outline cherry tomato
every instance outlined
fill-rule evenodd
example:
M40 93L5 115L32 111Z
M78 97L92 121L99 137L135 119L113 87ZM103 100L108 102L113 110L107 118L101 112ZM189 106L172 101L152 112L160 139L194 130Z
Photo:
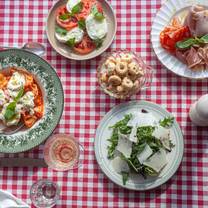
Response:
M190 32L188 27L186 26L181 25L177 19L175 18L174 18L170 25L164 28L164 29L160 34L160 42L163 48L164 48L173 53L175 52L176 48L175 46L177 42L189 37L190 37Z

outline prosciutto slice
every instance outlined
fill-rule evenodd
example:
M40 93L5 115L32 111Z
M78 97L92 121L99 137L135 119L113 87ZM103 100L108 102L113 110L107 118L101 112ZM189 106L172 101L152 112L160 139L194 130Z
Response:
M179 50L177 49L175 54L178 59L184 63L188 65L188 67L192 69L193 70L201 70L208 69L208 43L206 46L197 48L198 47L192 47L189 49L185 51Z
M190 31L193 36L202 36L208 34L208 9L206 9L202 6L197 5L193 5L190 9L188 14L185 20L184 24L189 27Z
M186 57L187 64L189 68L193 68L194 67L202 62L202 60L199 56L196 49L192 47L191 48L188 53Z

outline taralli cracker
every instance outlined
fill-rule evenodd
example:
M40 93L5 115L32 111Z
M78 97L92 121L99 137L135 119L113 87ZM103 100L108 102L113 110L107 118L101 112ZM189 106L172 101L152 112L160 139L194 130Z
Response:
M137 57L137 55L129 51L123 51L117 52L113 52L112 54L108 56L104 59L99 67L98 80L104 90L104 91L108 90L107 94L108 93L117 98L123 98L128 97L138 92L141 88L144 83L146 66L142 60L142 59Z

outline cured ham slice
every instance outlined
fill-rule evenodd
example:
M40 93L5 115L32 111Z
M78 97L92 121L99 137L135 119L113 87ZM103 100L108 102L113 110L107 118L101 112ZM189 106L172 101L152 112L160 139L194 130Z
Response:
M208 9L205 9L204 7L197 5L193 5L190 9L188 14L185 20L185 22L184 24L189 27L190 31L193 36L202 36L208 34Z
M196 48L192 47L189 49L184 51L176 49L176 54L175 54L178 59L182 62L188 65L188 67L192 69L193 70L203 70L208 68L208 45L205 45L207 46Z
M186 57L186 60L189 68L193 68L194 67L202 62L202 60L199 56L197 52L197 50L192 47L191 48L188 53Z

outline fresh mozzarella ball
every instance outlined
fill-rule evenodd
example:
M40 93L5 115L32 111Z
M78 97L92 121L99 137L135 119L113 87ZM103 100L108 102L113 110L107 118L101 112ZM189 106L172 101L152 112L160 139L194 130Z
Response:
M66 35L62 35L58 33L55 33L55 35L58 41L63 42L61 43L65 43L70 39L76 38L75 39L75 43L77 43L81 42L81 39L82 41L84 35L84 31L78 27L76 27L74 28L69 31L68 31Z
M20 102L20 107L21 107L27 111L29 111L32 115L34 112L34 96L33 92L29 91L27 92L26 92L24 96L20 99L19 104Z
M6 97L4 92L1 88L0 91L0 106L3 106L6 102Z
M86 26L87 32L91 39L96 40L96 39L100 39L104 38L107 33L107 22L105 18L102 20L97 21L91 13L86 19Z
M7 86L8 92L11 97L16 97L18 95L19 91L22 87L24 87L26 81L25 80L25 76L23 74L16 72L15 71L8 82Z
M72 8L77 5L77 4L81 2L81 0L68 0L67 5L66 3L66 8L68 12L71 12Z
M6 111L7 106L11 103L6 103L3 107L2 112L0 114L0 118L6 126L18 125L17 124L19 123L21 116L20 112L17 112L15 108L16 115L11 120L7 121L6 120L4 116Z

